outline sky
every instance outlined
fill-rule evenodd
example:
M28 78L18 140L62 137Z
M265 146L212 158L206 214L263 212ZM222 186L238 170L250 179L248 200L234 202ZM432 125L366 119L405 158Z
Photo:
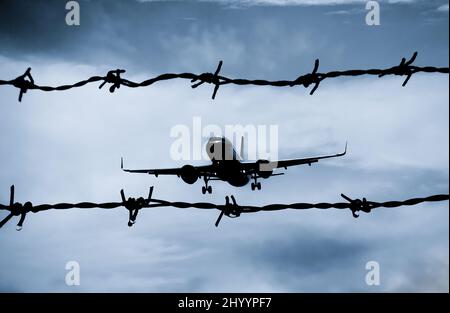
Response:
M449 192L449 77L442 74L417 74L402 88L403 77L367 77L325 80L312 97L303 87L289 88L222 85L215 100L211 100L212 87L206 85L192 90L188 81L174 80L139 89L122 88L113 94L95 84L63 92L29 91L20 104L16 88L0 86L0 203L9 203L9 185L16 185L16 201L37 203L120 201L120 189L124 188L127 196L145 196L154 185L154 197L176 201L205 201L224 204L225 195L234 195L239 204L260 205L271 203L312 202L340 202L340 194L377 201L399 200ZM354 219L349 210L323 210L264 212L223 220L218 228L213 227L218 211L166 209L151 209L141 212L134 227L128 228L126 209L50 211L28 215L21 232L15 232L15 219L0 230L0 292L449 292L449 203L443 202L391 209L378 209ZM30 67L37 84L54 85L74 82L118 68L126 69L125 77L138 81L166 72L212 72L223 59L222 74L234 78L293 79L312 70L315 58L320 58L320 71L390 67L418 51L416 65L449 66L448 1L380 1L381 15L379 27L365 24L365 1L336 0L100 1L79 1L81 15L79 27L65 24L65 1L0 1L0 79L13 79ZM340 152L348 140L348 152L346 157L322 161L311 166L290 168L285 175L261 181L262 191L251 191L250 186L238 189L221 182L212 182L213 195L201 195L201 181L189 186L177 178L125 174L119 169L122 155L128 168L176 167L190 162L170 159L171 130L179 124L193 128L193 119L200 117L203 125L278 125L278 157L283 158L305 157ZM66 265L71 260L80 264L80 286L66 286ZM378 261L381 275L379 286L366 285L366 262ZM208 164L200 160L192 164Z

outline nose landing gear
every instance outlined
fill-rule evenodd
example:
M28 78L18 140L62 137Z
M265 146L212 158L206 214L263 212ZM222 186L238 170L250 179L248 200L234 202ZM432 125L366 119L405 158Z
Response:
M204 176L205 187L204 185L202 188L202 194L206 194L207 191L210 195L212 192L212 187L210 186L208 186L208 182L210 179L208 177Z
M210 186L207 187L203 186L202 189L202 194L206 194L207 191L210 195L212 192L212 187Z

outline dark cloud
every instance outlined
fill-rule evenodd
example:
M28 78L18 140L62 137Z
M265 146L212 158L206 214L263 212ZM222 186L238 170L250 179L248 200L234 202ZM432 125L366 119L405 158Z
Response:
M348 281L346 285L349 290L356 289L354 285L361 285L364 275L364 257L370 249L368 242L361 242L357 240L349 241L336 237L328 237L321 234L320 230L309 231L288 229L283 235L276 238L271 238L259 243L243 243L242 247L238 250L238 254L246 256L256 271L268 273L269 279L276 285L281 286L286 290L290 290L298 292L307 291L331 290L337 288L343 283L336 275L336 269L339 269L340 275L353 269L360 275L362 279L355 279L356 274L351 278L347 277Z
M422 3L418 5L401 5L383 4L382 17L383 27L369 27L364 23L365 10L348 16L336 15L326 15L330 7L315 6L311 7L255 7L239 10L228 9L215 2L180 2L94 1L80 1L82 16L81 27L68 27L65 23L65 1L10 1L3 1L0 16L0 52L4 55L24 58L35 56L74 62L85 62L93 64L116 64L136 69L158 71L208 70L222 58L225 62L224 70L235 75L268 75L272 77L292 77L311 68L315 58L320 57L324 68L369 66L384 66L398 60L402 56L409 56L414 51L420 51L420 62L432 62L437 65L449 64L445 52L448 45L448 16L438 15L434 23L422 23L438 3ZM332 6L336 10L357 10L361 4L354 5Z

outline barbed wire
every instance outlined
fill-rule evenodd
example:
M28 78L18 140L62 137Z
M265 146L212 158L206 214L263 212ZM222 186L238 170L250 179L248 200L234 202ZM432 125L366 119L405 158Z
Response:
M81 209L112 209L123 207L129 211L128 226L133 226L140 210L144 208L149 208L170 207L184 209L190 208L201 209L215 209L221 211L215 223L216 228L224 215L231 218L237 218L243 213L253 213L263 211L275 211L289 209L301 210L312 209L350 209L354 218L359 217L359 212L370 213L373 209L382 207L387 208L394 208L402 206L411 206L426 202L449 201L449 194L439 194L426 197L414 198L401 201L395 201L379 202L369 201L365 198L359 199L352 199L344 194L340 194L347 202L328 203L324 202L318 203L302 203L280 204L272 204L260 206L238 205L234 197L235 196L225 197L225 204L217 204L206 202L197 202L193 203L183 202L174 202L153 198L153 187L150 187L147 198L141 197L136 199L131 197L126 198L123 189L120 192L122 202L114 202L98 203L88 202L48 204L34 205L30 202L21 203L14 201L15 188L12 184L10 191L10 201L9 205L4 205L0 204L0 209L10 212L0 223L0 228L4 226L13 216L21 216L16 229L21 231L26 215L31 212L35 213L53 209L60 210L72 209L76 208Z
M29 90L39 90L47 92L54 91L64 91L69 89L82 87L90 83L101 82L99 89L103 88L106 84L110 84L109 91L113 93L122 86L131 88L146 87L158 82L176 79L188 79L191 83L191 87L195 89L205 83L214 85L212 99L216 99L215 98L220 86L230 84L242 86L247 85L263 86L286 87L302 86L306 88L313 86L310 91L311 96L318 88L321 82L327 79L341 77L355 77L365 75L371 75L381 77L389 75L406 76L402 86L405 86L413 75L417 73L449 73L449 67L435 67L429 66L421 67L412 65L418 54L416 51L408 61L403 57L401 61L398 65L385 69L375 69L334 71L323 73L318 72L319 68L319 59L316 59L312 72L300 76L293 80L281 80L273 81L258 79L235 79L219 75L224 62L220 61L214 73L205 72L200 74L188 73L167 73L139 82L135 82L121 77L126 71L123 69L109 70L105 76L93 76L87 79L72 84L56 86L45 86L37 85L31 74L31 68L28 68L23 75L11 80L0 80L0 85L9 85L19 89L19 95L18 99L21 103L24 94Z

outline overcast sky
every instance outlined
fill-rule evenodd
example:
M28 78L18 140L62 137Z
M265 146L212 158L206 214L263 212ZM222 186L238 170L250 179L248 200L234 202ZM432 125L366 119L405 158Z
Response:
M188 81L170 81L139 89L122 88L113 94L94 85L63 92L28 91L21 103L17 102L18 91L11 87L0 87L0 203L9 202L9 185L16 184L16 201L39 203L90 201L120 201L119 189L124 188L128 196L145 196L150 185L155 185L154 197L171 200L224 202L224 196L234 194L239 204L340 201L340 193L377 201L396 200L449 192L449 75L418 74L404 88L400 77L325 80L312 97L304 88L280 88L223 86L213 102L211 85L192 90ZM213 227L218 211L163 209L141 211L135 227L127 228L127 210L71 210L29 214L21 232L15 232L16 219L0 230L0 291L108 292L241 291L267 292L356 291L449 291L449 204L445 202L392 209L378 209L355 220L347 210L265 212L222 220L220 228ZM365 1L329 0L105 1L81 1L81 26L70 27L65 24L65 1L17 1L0 2L0 79L11 79L23 73L29 65L37 83L55 85L69 83L118 68L126 68L126 77L137 81L165 72L214 71L219 60L224 60L223 75L244 78L291 79L312 70L315 58L320 58L321 71L394 66L418 50L417 65L449 66L448 1L381 1L381 26L370 27L365 24ZM203 125L278 125L280 158L304 157L340 152L348 139L348 156L288 170L285 175L262 181L262 190L252 192L249 185L238 190L222 182L212 182L213 195L201 195L201 181L189 186L176 177L151 177L120 172L121 155L129 167L173 167L187 163L170 159L171 129L178 124L192 128L193 117L201 117ZM78 261L81 267L81 286L69 287L65 283L67 261ZM378 261L381 269L381 286L367 286L365 280L367 261Z

